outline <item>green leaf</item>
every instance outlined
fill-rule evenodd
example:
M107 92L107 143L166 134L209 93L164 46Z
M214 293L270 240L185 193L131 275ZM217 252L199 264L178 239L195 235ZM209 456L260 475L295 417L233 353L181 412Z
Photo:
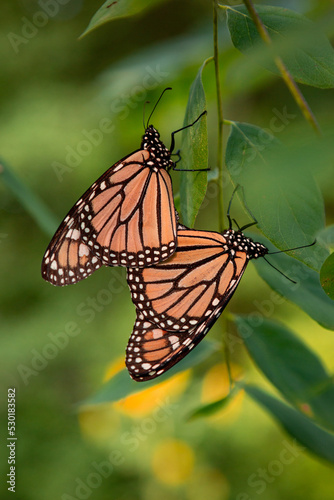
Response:
M334 386L333 381L328 374L319 359L306 345L284 326L276 322L261 317L247 316L235 316L235 321L239 334L243 340L252 358L260 369L265 375L290 403L308 416L316 419L319 424L334 430L333 416L334 412Z
M94 395L80 404L80 406L94 405L117 401L135 393L145 390L166 380L178 373L198 365L219 349L218 343L203 341L182 360L167 372L158 378L151 381L143 382L137 382L131 379L127 370L123 369L102 386L102 388Z
M119 18L131 16L149 7L152 7L157 4L162 2L164 0L107 0L94 15L85 31L81 34L80 38L81 38L91 31L100 26L108 22Z
M254 386L249 385L244 388L248 395L256 402L269 411L278 422L282 425L285 430L303 446L320 457L334 463L334 436L313 423L310 419L270 395L264 391ZM298 456L303 450L295 446L291 447L287 444L288 449L292 452L294 456Z
M242 384L237 384L239 385L234 386L230 393L225 397L218 400L202 406L198 408L191 413L188 418L189 421L204 417L208 417L218 412L228 405L240 391L241 388L243 387Z
M29 189L20 179L10 167L4 162L0 160L0 181L1 179L13 193L23 207L32 217L39 226L47 235L52 236L58 226L56 218L44 203L43 201L36 196L34 192Z
M203 115L195 125L186 129L182 133L181 160L177 167L184 170L200 169L204 169L208 168L208 148L207 125L206 115ZM180 210L183 223L189 227L193 227L196 217L205 196L207 185L207 171L201 172L181 172L180 191ZM199 70L195 79L191 87L184 121L184 126L191 124L206 110L206 103L205 94L202 82L202 71L210 59L205 61Z
M282 250L309 244L315 239L315 235L324 225L324 205L320 191L311 174L302 164L298 165L295 158L291 159L285 152L284 146L267 131L250 124L235 122L231 122L231 130L226 149L226 164L233 182L244 187L245 199L247 206L258 222L258 227L276 247ZM318 244L316 254L313 247L300 249L293 254L295 258L300 260L314 269L319 270L329 251Z
M330 225L322 229L316 234L317 242L319 241L322 245L327 247L330 248L334 247L334 225Z
M291 10L279 7L257 5L256 10L268 32L273 44L268 50L266 57L261 60L263 66L274 73L280 74L273 61L275 55L281 56L292 77L298 82L321 88L334 88L334 51L329 41L315 24L305 17ZM234 46L244 54L251 52L263 42L245 6L227 7L228 26Z
M280 271L284 273L287 277L297 282L292 284L286 277L280 275L278 271L274 269L262 258L252 261L261 277L268 283L271 288L297 305L322 326L328 329L334 330L334 310L333 303L323 290L320 284L319 273L297 260L284 253L266 256L267 260ZM278 300L273 296L264 307L264 311L268 308L269 312L264 312L265 315L271 315L275 309L276 305L285 302L282 299ZM270 251L276 251L263 236L256 236L247 232L254 240L259 241L269 248ZM254 303L256 303L261 313L261 306L255 298ZM313 247L316 251L317 244Z
M321 285L326 294L334 301L334 253L332 253L326 260L322 266L320 272L320 279Z

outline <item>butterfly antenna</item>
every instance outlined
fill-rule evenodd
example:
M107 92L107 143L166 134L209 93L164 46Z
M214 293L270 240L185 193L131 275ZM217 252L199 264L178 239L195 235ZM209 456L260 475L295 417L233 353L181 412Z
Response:
M156 108L162 97L167 90L172 90L172 88L170 87L166 87L162 92L159 98L153 108L152 112L151 112L147 121L146 128L148 128L150 120Z
M150 103L150 101L145 101L143 108L143 126L145 131L147 127L146 128L145 121L145 115L146 105Z
M295 284L296 284L296 282L287 276L281 271L277 268L264 257L266 256L263 256L264 259L268 264L282 275L291 282Z
M304 248L310 247L316 244L316 239L311 243L309 244L296 247L283 250L273 252L269 252L268 255L271 255L280 253L284 253L295 250L299 249Z
M232 219L233 223L234 222L238 229L238 231L241 231L241 229L236 220L237 219Z

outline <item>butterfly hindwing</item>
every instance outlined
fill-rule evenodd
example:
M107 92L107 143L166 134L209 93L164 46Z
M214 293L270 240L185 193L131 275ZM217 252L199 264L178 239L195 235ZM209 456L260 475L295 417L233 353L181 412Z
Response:
M204 321L188 331L168 331L152 323L146 319L140 319L140 312L137 318L132 334L129 340L126 352L126 365L131 377L137 381L145 381L156 378L164 373L185 357L204 337L216 321L222 312L222 308L217 307Z
M43 257L42 266L42 277L54 285L63 286L76 283L87 277L101 267L102 263L96 256L92 255L88 246L83 242L78 222L75 216L68 215L62 223L55 235Z

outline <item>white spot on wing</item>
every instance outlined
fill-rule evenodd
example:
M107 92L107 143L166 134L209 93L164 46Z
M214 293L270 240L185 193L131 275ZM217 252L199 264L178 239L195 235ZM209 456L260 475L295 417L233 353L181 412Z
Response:
M82 243L81 243L79 247L79 257L88 256L89 256L90 253L89 248L88 246Z
M157 329L152 331L153 334L153 338L156 339L161 338L163 335L162 331Z
M173 344L179 341L178 337L176 336L169 336L169 341Z
M78 240L80 237L80 231L76 229L73 229L72 232L71 239L76 240Z

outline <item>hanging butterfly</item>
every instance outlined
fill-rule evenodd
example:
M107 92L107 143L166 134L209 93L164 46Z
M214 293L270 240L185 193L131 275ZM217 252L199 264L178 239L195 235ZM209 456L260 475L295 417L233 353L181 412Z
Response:
M222 234L215 232L192 230L180 225L178 232L178 245L176 253L166 261L145 269L128 269L127 278L132 298L137 310L137 319L127 347L126 356L126 364L132 378L139 381L152 379L162 374L178 362L194 347L200 342L218 318L230 300L250 260L264 256L269 251L263 244L254 242L240 231L229 229Z
M138 381L150 380L164 373L191 351L204 337L216 321L231 299L250 260L265 257L269 250L262 244L255 242L245 236L242 231L256 222L233 231L228 209L230 228L221 233L189 229L179 224L178 229L178 244L176 253L166 261L145 269L134 268L127 271L127 279L137 314L135 325L126 350L126 364L132 378Z
M195 122L172 133L172 139L170 151L163 143L157 130L151 125L147 125L140 149L123 158L107 170L84 194L66 216L53 237L44 255L42 263L42 277L53 285L62 286L75 283L87 277L103 265L108 266L142 267L151 265L168 258L175 252L177 240L177 222L173 201L172 182L168 171L176 168L171 156L174 146L174 134L195 124L204 113L201 114ZM149 118L148 123L157 105L166 89L158 100Z

